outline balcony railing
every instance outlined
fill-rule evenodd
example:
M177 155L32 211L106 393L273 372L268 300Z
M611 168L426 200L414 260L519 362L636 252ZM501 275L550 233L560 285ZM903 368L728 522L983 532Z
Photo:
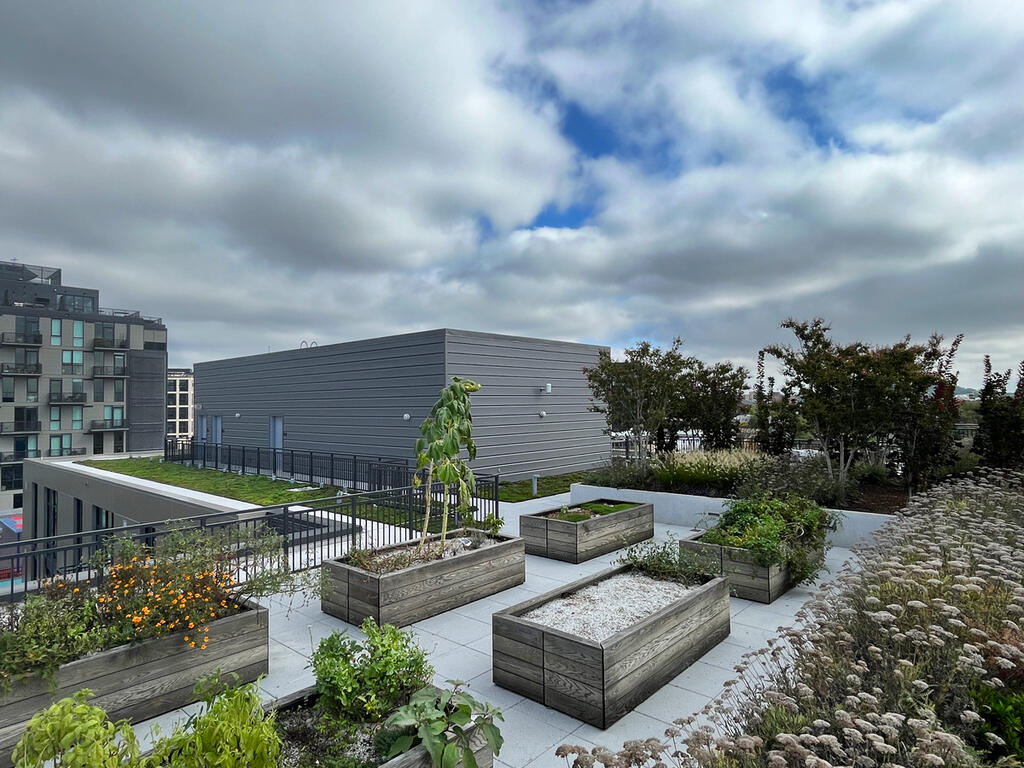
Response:
M4 363L0 365L0 372L7 375L19 375L36 376L41 375L42 369L40 363Z
M85 455L87 449L83 448L72 448L52 449L47 451L47 456L50 457Z
M39 432L41 424L39 420L0 422L0 433L6 434L25 433L30 433Z
M9 453L4 453L0 454L0 463L14 463L22 461L25 459L36 458L40 457L41 454L39 450L25 450L23 451L17 451Z
M66 363L62 363L61 368L62 375L84 375L85 368L84 364Z
M18 346L42 346L42 337L41 333L29 333L3 332L0 336L0 341L3 345Z
M49 392L48 402L52 404L83 404L87 402L87 395L83 392Z
M162 324L162 318L153 316L147 316L140 313L139 311L99 307L99 314L115 317L129 319L139 319L156 323Z
M128 377L128 369L127 365L115 365L113 366L93 366L93 377Z
M91 420L90 425L90 431L125 430L129 428L128 420L124 418L113 418L111 419L105 419Z
M110 338L96 337L93 342L93 349L130 349L130 341L126 338L122 338L114 339Z

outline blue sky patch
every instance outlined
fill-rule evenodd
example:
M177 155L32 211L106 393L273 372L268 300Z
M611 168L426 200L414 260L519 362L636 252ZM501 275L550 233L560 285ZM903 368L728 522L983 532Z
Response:
M766 91L773 110L779 117L785 120L802 124L808 135L818 147L827 148L833 146L846 147L845 139L818 106L822 93L822 86L814 83L807 83L798 73L792 62L768 71L761 80Z
M582 154L592 158L615 154L622 147L616 131L609 122L585 110L574 102L566 102L561 128L562 134L577 147Z
M550 202L535 218L530 224L531 228L545 227L566 228L579 228L588 222L594 213L595 207L593 203L575 203L563 209Z

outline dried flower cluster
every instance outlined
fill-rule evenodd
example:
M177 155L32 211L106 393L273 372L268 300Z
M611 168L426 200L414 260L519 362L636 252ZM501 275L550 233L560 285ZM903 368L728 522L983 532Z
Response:
M678 719L663 739L627 742L619 752L564 745L556 752L575 768L643 766L691 768L838 768L903 768L911 766L972 766L992 764L1012 754L986 701L996 692L1019 697L1024 681L1024 473L984 470L919 496L812 601L798 615L798 628L785 630L763 650L745 656L724 694L695 716ZM1015 729L1003 726L1003 735L1013 739Z

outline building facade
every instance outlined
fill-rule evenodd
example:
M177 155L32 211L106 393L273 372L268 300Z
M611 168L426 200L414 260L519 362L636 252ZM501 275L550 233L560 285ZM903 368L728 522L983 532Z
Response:
M166 435L168 439L190 439L193 435L193 406L194 378L192 369L168 369L167 376L166 425Z
M98 290L63 285L61 269L0 261L0 477L0 511L23 507L23 459L50 456L74 456L160 448L164 437L164 390L166 385L167 333L161 320L132 311L100 308Z
M483 388L473 396L474 435L479 450L474 470L498 474L507 479L593 468L610 459L610 442L602 415L591 411L591 394L582 368L596 364L603 346L447 329L291 350L195 364L195 440L240 446L314 451L387 458L411 458L419 427L452 375L477 380Z

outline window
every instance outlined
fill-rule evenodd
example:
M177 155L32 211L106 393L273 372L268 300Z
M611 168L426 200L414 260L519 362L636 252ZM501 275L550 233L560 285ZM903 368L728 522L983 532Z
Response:
M168 436L175 436L177 433L177 422L172 420L168 420L166 424L166 431Z
M176 408L167 408L167 419L172 420L176 418Z
M124 425L123 407L119 406L108 406L104 406L104 418L107 422L109 426L119 427Z
M22 347L15 348L15 363L19 366L31 366L38 365L39 360L38 355L38 349L29 349Z
M125 381L122 379L115 379L113 383L114 394L113 399L116 402L123 402L125 398Z
M113 346L115 337L115 328L113 323L105 322L95 324L95 333L96 339L102 342L106 342L108 346Z
M80 375L84 373L84 352L76 350L64 350L62 353L62 373L66 375L71 375L76 374Z
M84 386L84 379L72 379L72 393L80 394L84 394L85 391Z
M94 379L94 393L93 398L95 403L100 403L104 401L104 397L105 381L101 378Z
M23 493L14 493L12 499L13 508L18 509L23 506Z
M82 499L74 498L74 526L75 533L81 533L84 529L84 517L83 504ZM80 536L76 537L75 544L82 544L82 539ZM79 552L79 557L82 555Z
M83 427L83 406L74 406L72 409L72 429L77 430L81 430Z
M11 490L18 490L22 488L23 468L23 464L13 464L0 467L0 490L8 491Z
M58 304L59 308L76 313L91 314L95 312L95 303L93 297L87 296L60 294L58 296Z
M178 418L184 420L188 419L188 407L182 407L178 409Z
M49 452L50 456L63 456L70 455L71 449L71 434L50 435L50 448Z
M94 505L93 510L94 524L93 526L94 530L102 530L110 528L113 526L113 516L109 511Z
M116 432L113 436L113 452L116 453L124 452L124 432Z
M49 379L49 393L52 395L59 395L62 393L63 383L63 379Z
M2 380L2 402L14 402L15 396L15 382L13 377L4 377Z
M50 344L54 346L60 346L62 343L62 323L61 319L51 319L50 326L51 324L50 337Z
M173 393L167 393L167 405L172 406L176 404L176 395Z
M46 528L45 537L57 536L58 502L58 495L56 489L45 488L45 518Z
M40 332L39 318L35 317L28 317L20 315L16 317L16 332L19 336L26 337L31 337L38 336Z
M104 454L104 433L100 432L93 433L93 454Z
M84 322L76 319L73 323L73 347L84 347Z
M38 445L38 435L24 435L14 437L14 451L17 456L27 458L39 458Z
M59 431L61 428L61 414L59 406L51 406L49 410L49 427L50 431Z
M39 383L38 379L32 378L26 378L26 398L27 402L38 402L38 389Z
M178 396L178 404L180 405L187 406L189 403L189 397L188 393L180 393Z
M185 392L189 391L189 379L180 379L178 383L178 387L179 391Z

